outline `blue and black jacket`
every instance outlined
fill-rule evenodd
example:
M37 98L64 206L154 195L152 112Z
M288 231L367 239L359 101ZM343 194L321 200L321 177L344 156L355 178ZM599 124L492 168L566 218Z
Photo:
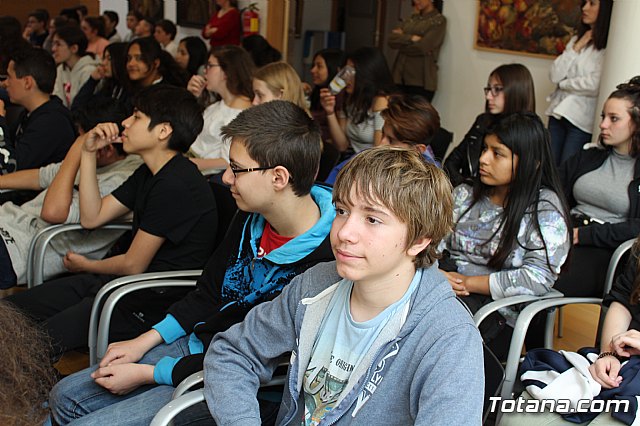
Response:
M184 298L171 306L165 319L153 327L159 332L166 343L170 343L190 333L189 350L193 355L178 359L166 357L159 361L155 368L154 377L157 383L175 385L192 373L202 370L204 353L215 334L242 320L251 308L260 303L275 298L294 277L317 263L333 260L329 237L329 233L335 212L331 199L331 189L323 186L314 186L310 194L321 210L321 218L311 229L263 257L257 255L260 239L266 223L265 219L260 215L240 211L233 220L225 238L210 259L197 283L197 287Z

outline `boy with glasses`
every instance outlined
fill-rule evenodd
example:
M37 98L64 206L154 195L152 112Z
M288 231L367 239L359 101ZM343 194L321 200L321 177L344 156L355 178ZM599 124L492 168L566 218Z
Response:
M290 366L276 425L311 425L405 425L480 424L483 404L483 359L481 338L467 310L456 298L444 276L438 270L436 260L439 256L436 246L452 227L452 204L451 187L445 173L415 151L390 147L380 147L367 150L353 157L338 175L333 193L336 212L330 235L335 262L320 264L300 275L274 300L253 309L243 322L214 337L205 359L205 397L216 424L260 424L259 404L255 397L259 384L269 380L283 355L290 353Z

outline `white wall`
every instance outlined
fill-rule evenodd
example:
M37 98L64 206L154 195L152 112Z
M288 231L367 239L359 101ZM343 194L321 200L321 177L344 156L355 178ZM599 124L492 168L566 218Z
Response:
M441 116L443 126L454 133L454 143L458 143L468 130L475 118L484 108L484 95L481 89L486 85L489 73L499 65L507 63L521 63L530 69L535 85L537 113L546 121L544 112L548 104L545 98L553 91L554 85L549 81L548 72L552 60L522 55L495 53L473 49L476 16L478 0L447 0L444 5L443 15L447 18L447 32L443 48L439 58L439 84L433 103Z
M441 115L443 126L454 133L454 142L458 143L472 124L474 119L484 109L484 98L482 89L486 84L489 73L500 64L518 62L527 66L531 72L535 82L537 113L542 116L547 105L545 97L553 91L553 86L547 77L551 60L521 55L497 53L475 50L473 44L478 0L446 0L443 13L447 19L447 32L443 48L440 54L439 87L433 102ZM331 0L309 0L305 2L303 30L328 30L330 25ZM118 28L121 34L127 33L124 23L128 9L126 0L100 0L101 11L111 9L119 13L121 22ZM300 67L302 51L302 39L291 39L290 54L292 65ZM166 0L165 5L165 18L176 21L176 0ZM266 29L267 0L257 0L261 18L261 33ZM178 27L178 39L188 35L199 35L199 29ZM246 6L251 0L239 0L240 7ZM409 9L402 4L400 9L408 13ZM389 12L397 15L397 8ZM390 1L396 8L398 3Z

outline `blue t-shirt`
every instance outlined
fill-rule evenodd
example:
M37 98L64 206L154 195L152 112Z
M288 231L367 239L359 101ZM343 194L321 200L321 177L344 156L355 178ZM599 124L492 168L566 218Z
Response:
M418 270L403 297L372 319L364 322L353 321L350 311L350 297L353 287L353 281L341 280L328 306L313 347L313 352L304 376L303 386L305 405L304 426L317 425L334 406L348 383L352 372L367 353L375 340L391 318L400 310L405 309L407 314L409 301L421 278L422 271Z

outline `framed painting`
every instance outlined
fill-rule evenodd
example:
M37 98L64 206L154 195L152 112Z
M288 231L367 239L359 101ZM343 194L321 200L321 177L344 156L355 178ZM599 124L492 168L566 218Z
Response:
M215 1L203 0L181 0L176 2L177 4L177 24L182 26L201 29L206 25L210 18L216 10L214 5Z
M148 17L156 21L160 20L164 18L164 1L160 0L129 0L129 10L133 10L137 11L143 15L144 17Z
M554 57L561 53L573 34L581 18L581 0L478 0L478 11L476 25L475 47L477 49L546 57Z

